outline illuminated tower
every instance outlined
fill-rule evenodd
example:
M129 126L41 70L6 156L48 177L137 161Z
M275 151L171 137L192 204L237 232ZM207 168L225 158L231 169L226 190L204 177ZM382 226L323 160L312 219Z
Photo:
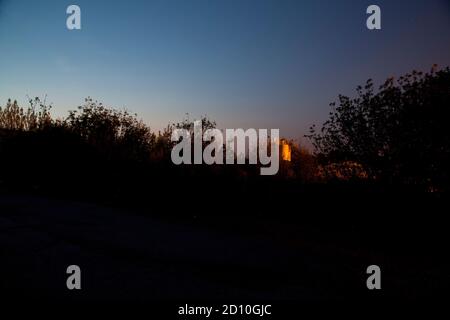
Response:
M291 162L291 147L288 142L284 139L282 139L281 142L281 160L289 162Z

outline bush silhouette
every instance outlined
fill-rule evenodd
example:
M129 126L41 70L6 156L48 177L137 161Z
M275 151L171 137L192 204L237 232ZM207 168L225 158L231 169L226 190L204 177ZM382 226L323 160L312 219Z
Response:
M211 185L220 174L225 180L236 174L236 170L228 168L226 175L220 170L204 166L173 166L170 155L172 148L171 133L176 128L192 129L187 118L179 123L168 125L163 132L156 134L138 118L128 112L106 107L90 98L85 99L85 103L76 110L70 111L67 118L56 120L51 117L50 112L51 108L37 98L30 101L30 106L26 109L20 108L17 103L9 100L5 108L0 108L0 166L5 169L0 172L0 186L5 186L9 189L32 190L55 194L92 197L97 200L105 198L123 201L130 197L144 200L150 195L167 194L176 185L180 186L189 183L193 189L197 182L201 185L208 181ZM201 117L205 129L210 128L216 124L205 117Z
M19 107L17 101L12 102L10 98L4 108L0 107L0 129L13 130L32 131L42 129L52 124L50 113L51 106L48 106L37 97L34 99L29 99L30 106L25 110L23 108Z
M113 109L106 108L102 104L87 98L84 105L79 107L78 110L70 111L68 116L63 125L69 130L77 135L90 145L110 159L115 158L131 159L135 161L148 161L150 157L150 153L156 138L149 128L142 121L137 119L136 115L132 115L125 111L120 111Z
M432 71L424 74L416 71L401 77L396 81L391 77L375 92L372 80L368 80L365 86L357 88L358 97L352 98L340 95L338 105L332 104L333 109L328 120L318 132L313 125L310 136L316 149L316 154L323 163L351 163L362 166L370 179L383 183L416 185L425 187L430 191L447 189L449 185L450 135L448 128L448 109L450 105L450 68L438 71L434 65Z

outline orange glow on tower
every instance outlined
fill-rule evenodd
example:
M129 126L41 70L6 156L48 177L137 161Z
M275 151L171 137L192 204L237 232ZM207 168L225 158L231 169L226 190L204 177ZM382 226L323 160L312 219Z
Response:
M282 157L281 157L283 161L287 161L290 162L291 160L291 148L289 144L286 141L282 140L281 145L281 151Z

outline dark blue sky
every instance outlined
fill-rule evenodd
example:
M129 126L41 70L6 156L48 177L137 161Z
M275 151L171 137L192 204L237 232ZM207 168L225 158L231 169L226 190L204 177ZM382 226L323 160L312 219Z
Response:
M353 94L355 87L370 77L379 82L389 76L397 76L414 69L428 70L434 62L442 66L450 65L450 6L448 0L371 1L275 0L221 0L107 1L85 0L65 1L61 0L43 1L0 0L0 106L10 97L25 103L27 96L48 96L48 101L53 102L56 115L61 116L82 103L84 98L90 96L111 106L124 107L138 114L156 130L182 118L186 112L195 117L205 114L216 120L220 127L280 128L282 135L297 138L304 134L312 123L322 123L328 115L330 102L334 101L339 93ZM375 3L382 8L382 31L369 31L366 27L366 7ZM66 30L66 7L71 4L80 5L82 12L82 31Z

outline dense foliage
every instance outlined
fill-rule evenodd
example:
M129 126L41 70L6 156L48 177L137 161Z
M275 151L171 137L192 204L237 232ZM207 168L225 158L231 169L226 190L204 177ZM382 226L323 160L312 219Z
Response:
M364 87L357 87L357 97L353 99L345 96L339 96L339 103L334 105L329 119L318 132L313 125L310 137L314 144L317 155L324 163L331 164L352 163L356 166L362 166L368 177L380 182L426 186L430 190L438 190L448 187L450 155L450 132L448 128L448 118L450 103L450 68L438 71L434 67L430 73L413 72L401 77L397 81L393 78L388 79L376 92L373 83L370 79Z

